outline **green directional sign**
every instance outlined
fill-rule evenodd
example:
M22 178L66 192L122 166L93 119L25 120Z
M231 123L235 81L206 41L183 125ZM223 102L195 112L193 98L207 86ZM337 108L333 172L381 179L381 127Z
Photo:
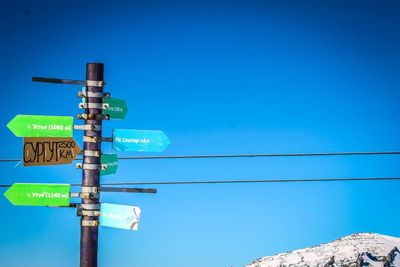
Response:
M116 154L102 154L101 157L101 164L105 164L107 165L107 169L105 170L101 170L101 175L107 175L114 174L117 172L118 164L118 158Z
M50 116L28 115L16 115L6 126L18 137L72 137L73 133L73 117L69 116Z
M70 184L44 184L22 183L15 183L3 194L13 205L34 206L70 206Z
M104 113L110 115L110 118L113 119L124 119L126 115L128 108L127 110L127 106L124 100L122 99L109 98L105 98L103 102L109 104L109 108L103 111Z

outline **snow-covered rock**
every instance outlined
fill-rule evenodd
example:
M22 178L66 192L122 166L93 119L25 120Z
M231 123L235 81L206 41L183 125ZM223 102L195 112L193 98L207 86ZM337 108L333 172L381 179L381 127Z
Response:
M254 261L245 267L336 267L343 266L346 267L362 267L366 266L375 267L400 267L400 238L371 233L358 233L338 239L333 242L312 247L261 258Z

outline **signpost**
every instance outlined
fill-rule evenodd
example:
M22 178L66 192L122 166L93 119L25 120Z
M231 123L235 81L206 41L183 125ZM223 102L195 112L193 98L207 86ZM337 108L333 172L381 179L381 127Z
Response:
M113 119L124 119L128 110L125 101L122 99L108 98L104 98L104 103L109 104L109 108L105 110L104 109L104 114L106 114L110 115L110 118Z
M101 170L100 175L107 175L114 174L117 172L118 164L118 158L116 154L102 154L101 157L101 164L105 164L107 165L107 169L105 170Z
M57 165L62 164L70 164L80 152L80 147L73 138L24 138L23 155L23 165L26 166Z
M111 227L129 230L137 230L139 222L141 212L140 208L135 206L121 205L105 203L101 203L100 212L100 225L103 226Z
M70 206L70 184L45 184L15 183L3 194L13 205L34 206Z
M50 116L28 115L16 115L6 126L18 137L72 137L73 131L73 117L69 116Z
M170 143L170 141L163 131L153 130L143 130L121 129L114 129L113 132L113 147L118 151L125 151L148 152L163 152Z
M100 175L108 175L116 173L118 166L118 158L116 154L101 154L102 142L113 141L113 147L119 151L154 152L163 152L170 143L170 141L163 131L147 130L117 129L113 131L113 138L103 138L102 133L102 121L110 119L124 119L127 113L127 105L123 99L109 98L110 94L103 91L104 87L104 63L87 63L86 68L86 80L74 80L53 78L33 77L31 81L79 85L85 86L84 91L78 93L78 97L82 98L84 105L80 104L80 108L85 108L85 114L78 114L77 118L84 120L84 125L73 126L73 116L63 116L17 115L6 125L16 137L24 137L23 156L23 166L40 166L47 165L68 164L72 162L80 152L80 147L72 137L74 128L78 130L83 130L83 162L79 164L83 168L82 177L81 192L71 194L69 184L49 184L15 183L3 194L13 205L38 206L69 207L76 206L81 217L80 260L80 267L96 267L98 250L98 225L131 230L137 230L141 212L140 207L105 203L99 204L100 192L156 193L157 189L135 188L101 187ZM75 203L70 203L71 196L81 198L81 204ZM104 164L108 167L103 170Z

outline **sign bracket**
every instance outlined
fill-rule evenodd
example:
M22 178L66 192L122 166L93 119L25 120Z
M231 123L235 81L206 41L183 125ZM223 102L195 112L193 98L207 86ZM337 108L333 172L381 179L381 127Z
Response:
M97 220L81 220L81 226L88 227L98 227L99 225L99 221Z
M104 81L84 80L78 80L64 79L56 78L38 77L32 77L32 82L40 82L51 83L68 84L85 86L102 87L104 87L105 83Z
M88 92L86 89L86 87L84 87L81 89L83 90L78 92L78 97L81 98L91 97L94 98L109 98L111 96L110 93L106 92L103 93L99 92Z
M100 197L99 194L99 193L80 192L78 193L79 192L74 192L70 194L71 198L75 198L90 199L98 199Z
M99 125L94 125L86 124L84 125L74 125L74 129L76 130L93 131L101 131L102 127Z
M107 170L107 164L97 164L81 163L76 163L76 167L77 169L92 170Z
M78 106L81 109L99 109L108 110L109 108L109 104L107 103L79 103Z
M85 114L77 114L77 119L84 120L110 120L110 116L107 114L87 114L83 113Z

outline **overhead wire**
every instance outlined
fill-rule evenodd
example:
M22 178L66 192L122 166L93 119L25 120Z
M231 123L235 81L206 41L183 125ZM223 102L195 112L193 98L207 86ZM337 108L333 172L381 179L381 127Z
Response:
M292 183L315 182L337 182L360 181L395 181L400 180L400 177L361 177L359 178L314 178L292 179L248 179L226 180L214 180L182 181L160 181L138 182L121 182L103 183L99 186L113 186L146 185L187 185L210 184L228 184L251 183ZM0 188L4 188L12 186L11 184L1 184ZM69 185L75 187L83 185L76 183L74 183Z
M204 155L178 155L156 156L119 156L118 159L121 160L145 160L168 159L196 159L219 158L245 158L268 157L307 157L330 156L356 156L379 155L400 155L400 151L366 151L362 152L331 152L309 153L274 153L252 154L226 154ZM18 162L22 160L20 159L4 158L0 160L0 162ZM82 160L82 158L77 158L73 160Z

